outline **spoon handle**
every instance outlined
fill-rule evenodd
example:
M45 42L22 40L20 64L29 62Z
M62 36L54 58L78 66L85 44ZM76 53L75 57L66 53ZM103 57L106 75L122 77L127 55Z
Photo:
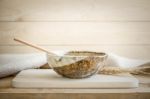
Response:
M19 38L14 38L14 41L16 41L31 47L39 50L47 53L55 55L56 54L54 54L43 48L29 42L23 40L17 39Z

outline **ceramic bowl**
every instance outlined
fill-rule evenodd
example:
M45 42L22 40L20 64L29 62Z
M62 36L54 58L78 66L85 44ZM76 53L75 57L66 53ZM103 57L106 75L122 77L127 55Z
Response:
M81 51L71 51L62 56L56 55L58 56L54 55L49 55L48 53L47 57L49 66L57 73L63 76L64 77L76 79L89 77L95 74L104 66L105 62L107 56L106 53L100 52Z

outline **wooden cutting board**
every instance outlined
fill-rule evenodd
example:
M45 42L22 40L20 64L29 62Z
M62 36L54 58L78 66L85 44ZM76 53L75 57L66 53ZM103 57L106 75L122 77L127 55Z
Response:
M138 80L131 75L129 74L111 75L104 75L98 74L94 75L89 78L79 79L73 79L65 78L59 75L52 70L50 69L31 69L27 70L24 70L19 73L12 81L12 86L18 88L133 88L138 87Z

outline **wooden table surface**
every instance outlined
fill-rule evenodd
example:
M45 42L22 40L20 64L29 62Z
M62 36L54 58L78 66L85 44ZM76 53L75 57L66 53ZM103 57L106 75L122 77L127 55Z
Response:
M138 88L128 89L43 89L22 89L12 88L11 84L11 80L15 77L13 76L9 76L11 77L8 77L0 79L0 99L60 99L58 98L63 99L100 99L98 98L103 99L150 99L150 77L142 76L134 76L139 79L140 83L139 87Z

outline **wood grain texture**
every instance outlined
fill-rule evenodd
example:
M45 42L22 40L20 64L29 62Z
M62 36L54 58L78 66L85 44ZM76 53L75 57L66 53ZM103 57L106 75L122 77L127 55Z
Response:
M6 0L0 0L0 21L21 21L19 22L26 21L150 21L150 1L148 0L99 0L12 0L14 1Z
M93 44L97 44L95 45L102 44L150 44L150 22L95 22L46 22L0 22L0 45L18 45L19 43L14 42L13 39L14 37L18 37L22 39L27 40L36 44L47 45L77 45L82 44L80 45Z
M120 94L121 93L117 94L119 93L114 94L110 93L107 94L93 93L92 94L90 93L83 94L83 93L70 94L66 93L60 93L54 94L56 93L51 94L43 93L44 94L38 93L35 94L31 93L33 94L25 93L16 94L6 93L8 94L3 93L1 95L0 93L0 98L3 99L10 99L8 98L15 99L21 99L19 98L24 99L44 99L42 98L47 99L107 99L105 98L110 99L149 99L150 95L149 93L141 93L143 94L136 93Z
M0 0L0 53L23 53L34 52L35 50L31 48L23 46L20 44L13 41L13 38L16 37L26 40L45 47L52 50L66 49L75 50L84 50L105 51L112 52L121 55L136 58L140 58L149 59L150 57L150 22L150 0L12 0L14 1L6 0Z
M12 86L16 88L51 88L70 88L74 89L78 88L85 89L89 88L90 89L99 88L97 89L104 88L104 89L111 88L109 89L113 88L117 89L122 88L135 88L139 87L139 83L138 79L137 79L130 74L129 73L119 74L117 76L113 75L109 75L97 74L92 76L92 77L85 79L79 79L73 80L67 79L57 74L54 70L46 69L27 69L29 70L24 70L19 73L12 81Z
M43 47L50 50L50 51L53 50L83 50L96 51L100 52L102 51L107 52L114 53L118 55L131 58L142 59L150 59L150 53L149 55L150 51L149 53L150 49L150 46L144 46L140 45L142 46L134 45L96 45L98 46L94 45L80 45L64 46L59 45L57 46L41 46ZM1 46L0 49L0 54L9 53L32 53L39 52L38 50L31 48L27 46L15 46L11 45L13 46L7 45L9 46Z
M11 77L0 79L0 99L10 99L8 98L15 99L44 99L42 98L47 99L107 99L128 99L149 99L150 95L150 89L149 85L150 81L149 77L137 76L135 76L139 79L140 83L140 87L131 89L45 89L22 89L12 88L8 82L11 82L12 78L13 77ZM8 87L2 87L4 86L10 86ZM4 83L5 81L7 83ZM1 83L2 81L3 83ZM145 82L146 81L148 82Z

